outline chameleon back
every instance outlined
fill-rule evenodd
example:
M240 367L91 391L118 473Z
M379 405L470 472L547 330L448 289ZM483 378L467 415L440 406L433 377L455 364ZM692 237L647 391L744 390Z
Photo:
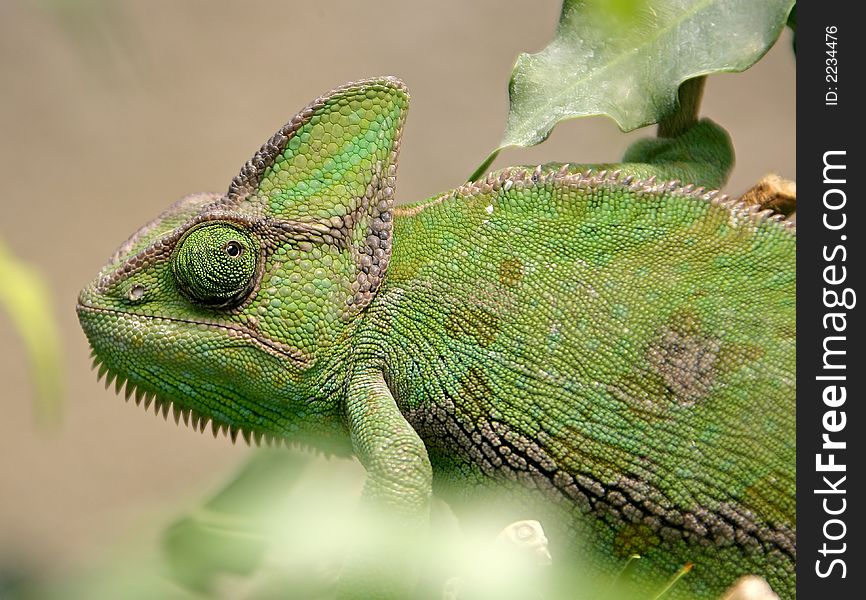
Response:
M515 169L395 212L394 252L386 283L371 308L371 335L387 336L387 373L400 408L426 443L438 480L492 476L525 484L573 510L577 527L613 568L621 568L629 555L641 554L641 569L665 578L690 561L697 566L687 580L695 592L719 593L740 574L762 573L779 593L793 593L795 511L794 496L795 236L791 225L716 195L671 184L634 181L613 175L585 175Z

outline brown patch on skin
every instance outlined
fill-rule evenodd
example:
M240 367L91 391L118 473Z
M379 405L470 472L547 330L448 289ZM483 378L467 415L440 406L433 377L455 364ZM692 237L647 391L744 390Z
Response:
M474 419L487 419L491 412L493 392L489 379L484 372L476 367L470 367L458 380L461 407Z
M646 356L647 362L654 373L660 376L678 403L684 406L691 406L708 395L719 371L716 367L721 349L720 340L700 334L699 317L692 311L682 311L672 316L670 325L662 329L656 341L649 346Z
M449 313L445 325L446 333L452 338L473 343L483 348L487 347L495 341L500 329L500 320L497 315L486 309L477 306L455 305Z
M502 261L499 266L498 272L500 284L509 287L515 287L519 284L523 277L523 263L517 259L513 258L509 258Z
M614 550L620 558L626 558L633 555L644 555L651 549L657 546L661 543L661 539L657 533L648 525L641 523L627 523L619 529L614 540Z

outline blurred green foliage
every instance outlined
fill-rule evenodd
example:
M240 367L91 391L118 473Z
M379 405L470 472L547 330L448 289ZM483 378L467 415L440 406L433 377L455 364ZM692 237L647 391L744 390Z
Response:
M212 496L174 522L163 534L160 551L149 550L141 541L133 539L127 547L116 548L109 559L94 568L80 570L65 578L46 583L23 580L6 594L9 599L69 600L230 598L235 599L334 599L340 570L345 558L360 547L381 557L404 545L402 533L390 515L364 511L357 501L356 469L346 460L324 460L305 453L281 449L263 449L256 452L235 477ZM475 530L472 524L489 518L489 506L477 514L464 514L459 526L446 506L436 504L430 537L414 541L419 557L417 600L570 600L579 589L606 589L605 600L662 599L688 570L672 571L667 581L636 581L631 572L639 558L624 559L622 571L611 578L586 573L590 565L548 549L543 530L529 526L530 535L506 535L508 531L532 522L518 522L491 534ZM523 510L536 512L532 506L520 505Z
M48 287L40 275L32 268L15 259L0 239L0 312L6 314L22 339L30 367L35 391L34 409L37 421L43 424L57 423L61 416L61 371L59 331L50 301L51 295Z

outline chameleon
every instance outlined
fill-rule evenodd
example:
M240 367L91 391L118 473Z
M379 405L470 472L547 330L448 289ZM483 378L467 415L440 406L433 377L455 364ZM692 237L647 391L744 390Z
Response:
M416 532L428 526L432 494L461 503L489 485L546 499L563 517L564 529L550 531L602 573L614 573L637 553L637 575L663 580L681 567L694 567L666 596L715 598L743 574L759 574L784 598L794 598L795 536L795 228L782 216L705 189L723 184L731 160L730 142L711 121L701 121L678 140L648 140L631 149L622 165L509 167L417 203L394 205L397 161L409 95L399 78L381 77L346 84L314 100L268 140L232 181L226 193L198 193L181 199L123 243L78 298L77 313L102 378L178 420L252 441L282 440L358 459L367 472L361 499Z

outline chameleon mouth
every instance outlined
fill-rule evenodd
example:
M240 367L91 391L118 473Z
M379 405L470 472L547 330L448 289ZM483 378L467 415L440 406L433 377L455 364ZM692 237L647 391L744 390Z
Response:
M186 324L198 327L202 326L223 331L242 338L254 344L264 351L281 358L287 358L301 368L306 368L310 366L310 360L299 351L261 335L249 328L236 325L199 321L169 317L146 315L126 312L113 309L93 306L79 299L76 309L78 313L108 314L120 317L131 317L153 321L158 320Z

